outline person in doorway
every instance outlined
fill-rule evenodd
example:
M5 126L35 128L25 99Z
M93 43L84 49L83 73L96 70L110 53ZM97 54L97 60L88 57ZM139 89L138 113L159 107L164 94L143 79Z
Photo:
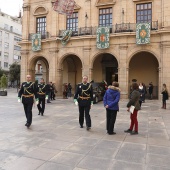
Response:
M163 84L162 95L162 108L165 109L166 109L166 100L168 100L169 96L168 91L166 85L167 84Z
M139 105L140 94L138 90L139 87L137 83L133 83L132 86L132 91L129 102L127 104L128 112L130 109L131 105L135 106L135 108L133 114L132 112L130 116L131 120L131 124L129 129L124 131L126 133L131 133L129 134L134 135L138 134L138 122L137 118L138 110L140 110L140 103ZM133 130L134 127L134 132Z
M37 91L36 90L35 83L33 82L31 82L31 77L32 76L28 75L26 77L26 82L23 82L19 91L18 96L18 102L21 102L21 96L22 98L22 102L24 107L25 115L27 120L25 126L30 127L32 123L32 109L34 101L34 97L35 95L36 103L38 103Z
M113 82L111 87L110 85L108 88L108 89L105 94L103 100L104 106L106 109L106 124L107 132L109 135L113 135L117 133L114 132L114 125L116 120L117 114L117 113L119 110L120 91L121 90L117 87L119 87L119 83L117 82Z
M70 97L71 99L72 95L72 91L71 93L72 89L71 83L68 83L68 95L67 93L68 97Z
M83 76L82 83L78 84L76 90L74 97L75 106L76 105L80 106L79 107L79 120L80 128L83 128L84 120L84 115L85 113L86 124L86 128L87 130L91 129L91 118L89 113L92 105L93 105L93 88L91 84L89 83L88 82L88 78L85 74L85 76Z
M39 100L37 107L39 111L39 114L38 115L42 114L40 115L43 116L44 115L45 105L45 99L48 99L48 95L46 95L46 86L43 78L41 78L40 82L41 83L37 85L37 92Z
M149 84L149 85L148 89L150 97L151 101L153 97L153 85L151 81Z
M140 97L139 101L140 107L140 109L143 101L144 101L144 97L145 91L143 86L142 83L139 83L139 89Z

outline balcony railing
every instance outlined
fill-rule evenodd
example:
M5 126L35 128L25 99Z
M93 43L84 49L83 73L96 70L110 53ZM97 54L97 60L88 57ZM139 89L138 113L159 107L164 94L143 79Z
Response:
M110 33L115 33L130 32L136 32L136 23L120 23L122 24L118 24L109 26L110 28ZM96 35L96 32L98 27L79 27L77 31L73 31L72 36L76 36L91 35ZM158 21L152 21L151 26L151 30L158 30ZM64 30L59 30L59 37L62 37L63 33L63 31L66 31Z
M41 39L45 39L50 38L50 36L49 32L43 32L45 33L41 33ZM28 37L28 40L32 40L32 35L35 33L30 33Z

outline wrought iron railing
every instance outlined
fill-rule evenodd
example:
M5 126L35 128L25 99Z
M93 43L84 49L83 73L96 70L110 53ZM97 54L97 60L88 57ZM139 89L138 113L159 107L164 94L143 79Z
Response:
M136 32L136 23L120 23L122 24L111 25L110 28L110 33L115 33L130 32ZM79 27L77 31L73 31L72 36L76 36L91 35L96 35L96 32L98 27ZM151 30L158 30L158 21L152 21L151 26ZM57 36L62 37L63 31L65 30L59 30L59 35Z
M43 32L45 33L41 33L41 39L45 39L50 38L50 36L49 32ZM28 40L32 40L32 35L35 33L30 33L28 36Z

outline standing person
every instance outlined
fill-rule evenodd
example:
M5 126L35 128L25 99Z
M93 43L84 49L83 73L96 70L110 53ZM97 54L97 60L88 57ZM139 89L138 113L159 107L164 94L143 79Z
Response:
M149 86L148 91L149 89L150 98L152 101L153 93L153 85L151 81L149 84Z
M36 103L38 102L37 93L36 89L35 84L34 82L31 82L31 77L32 76L28 75L26 77L27 82L23 82L19 91L18 96L18 102L21 102L21 96L22 98L22 102L24 107L25 115L27 120L25 126L30 127L30 126L32 123L32 108L34 101L34 94L37 102Z
M57 93L56 87L54 82L53 84L52 82L52 88L53 92L52 99L55 100L55 95L56 97L55 93Z
M131 124L129 129L124 131L126 133L131 133L129 134L134 135L138 134L138 125L137 114L139 109L140 111L140 103L139 105L140 94L138 90L139 87L137 83L133 83L132 86L132 91L129 102L127 104L128 109L127 111L131 110L130 109L131 104L132 105L136 107L135 108L133 114L132 112L130 116L131 120ZM134 127L134 132L133 130Z
M139 86L140 99L139 100L140 107L141 107L143 100L144 102L144 97L145 91L143 86L141 82L139 85Z
M166 85L167 84L163 84L162 95L162 108L165 109L166 109L166 99L167 101L169 97L168 92Z
M145 97L147 93L146 85L143 83L142 84L144 89L143 102L145 102Z
M116 119L117 115L117 111L119 111L119 106L120 94L119 83L117 82L113 82L111 87L110 85L108 88L108 89L105 94L103 100L104 106L106 109L106 124L107 132L109 135L113 135L117 133L114 132L114 126Z
M50 99L53 100L54 95L54 91L53 84L54 83L50 82L50 86L51 92Z
M49 82L46 86L46 93L48 96L47 103L52 103L50 101L51 97L51 93L52 87L51 86L51 82Z
M66 82L64 85L63 98L66 99L67 99L68 89L68 84Z
M37 92L39 100L37 107L39 111L39 115L38 113L39 116L41 113L41 116L43 116L45 108L45 98L48 99L48 94L46 97L46 86L43 78L41 78L40 82L41 83L37 85Z
M72 93L71 92L72 88L71 83L68 83L68 97L72 97Z
M93 105L93 88L91 84L89 83L88 82L88 78L85 74L85 76L83 76L82 83L78 84L76 90L75 96L74 97L74 101L76 105L79 105L79 120L80 128L83 128L84 120L84 115L85 113L86 124L86 128L88 131L91 127L91 118L89 113L92 105Z

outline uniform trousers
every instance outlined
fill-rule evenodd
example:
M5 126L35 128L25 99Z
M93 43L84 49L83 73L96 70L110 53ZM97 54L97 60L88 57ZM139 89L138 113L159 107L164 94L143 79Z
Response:
M32 111L33 103L23 103L25 114L27 121L27 122L30 126L32 122Z
M83 126L84 120L84 113L85 115L86 125L87 127L91 127L91 118L89 113L90 111L90 107L92 106L89 105L87 106L79 106L79 122L80 126Z
M135 129L134 129L137 133L138 131L138 123L137 116L138 110L136 110L134 109L133 115L131 112L131 117L130 115L131 121L130 130L133 130L134 125L135 127Z
M45 108L45 97L43 98L39 98L39 102L37 106L39 111L39 113L40 111L42 115L43 115Z
M117 110L114 110L106 109L106 117L107 121L106 124L107 132L110 134L114 132L114 125L116 120L117 114Z

